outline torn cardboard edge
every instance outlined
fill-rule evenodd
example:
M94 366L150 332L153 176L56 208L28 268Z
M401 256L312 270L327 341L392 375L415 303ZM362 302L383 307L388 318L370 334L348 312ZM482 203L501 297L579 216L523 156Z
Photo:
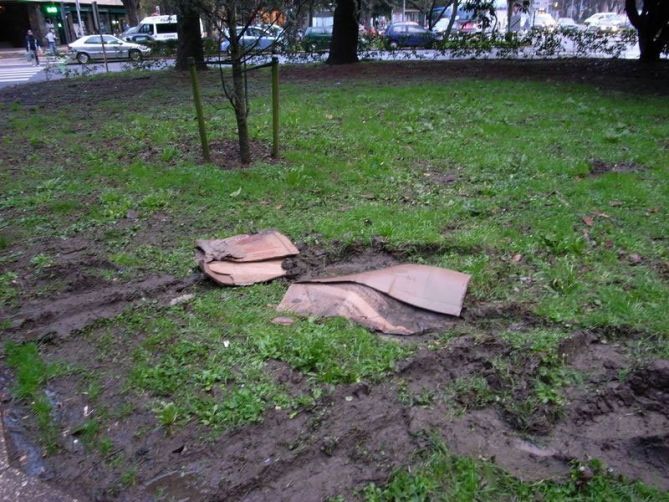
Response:
M276 310L306 315L313 315L325 317L342 316L373 330L389 334L406 335L416 334L446 328L452 321L452 316L459 316L470 279L469 275L446 269L421 265L405 264L378 270L334 277L305 280L291 285Z
M327 278L318 278L299 282L306 283L344 283L349 282L364 285L410 305L439 313L456 316L460 315L464 299L470 279L470 275L451 270L432 266L412 264L404 264L377 270Z
M294 245L286 236L275 230L269 230L254 234L243 234L224 239L206 240L196 240L196 261L203 272L216 283L226 286L242 286L269 281L286 275L286 271L282 265L284 258L299 254L299 250Z
M225 239L201 240L196 240L196 250L200 253L203 260L208 263L214 261L227 261L244 263L249 262L256 262L298 255L299 251L288 237L275 230L267 230L256 234L246 234L236 235Z

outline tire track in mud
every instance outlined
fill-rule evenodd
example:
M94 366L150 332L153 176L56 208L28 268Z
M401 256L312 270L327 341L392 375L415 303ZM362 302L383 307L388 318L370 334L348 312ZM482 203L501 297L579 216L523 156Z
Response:
M62 295L59 299L35 301L23 306L10 318L12 323L8 333L20 333L21 341L43 341L53 337L64 338L77 331L84 329L99 319L110 319L120 314L126 309L144 299L160 299L173 296L202 279L201 274L195 274L184 280L175 278L169 275L152 277L142 280L119 285L110 284L105 281L100 281L93 288Z
M616 347L581 338L581 350L573 361L577 366L587 362L597 375L594 382L613 381L605 400L614 404L594 414L588 411L592 407L598 408L602 396L586 388L573 389L563 417L545 434L532 434L514 429L495 405L454 414L451 403L438 401L429 406L412 406L401 403L398 394L402 381L414 392L426 386L439 388L458 378L489 373L486 362L505 346L494 340L481 343L467 336L438 351L421 350L385 382L374 386L363 384L340 386L315 407L292 418L283 410L268 411L263 422L223 436L205 451L194 451L179 460L181 471L193 474L188 486L193 500L319 500L338 495L353 496L369 482L384 483L395 469L411 464L411 458L439 437L454 454L489 459L522 480L559 479L569 474L572 460L599 458L615 472L665 489L669 487L669 477L665 471L668 435L661 433L669 429L669 394L665 382L669 377L669 361L659 361L639 370L626 382L611 376L619 370L611 361L619 357ZM149 482L131 494L128 500L155 492L156 486ZM154 476L161 476L161 465L151 466ZM175 472L172 482L183 481L182 475ZM171 486L161 477L160 489Z

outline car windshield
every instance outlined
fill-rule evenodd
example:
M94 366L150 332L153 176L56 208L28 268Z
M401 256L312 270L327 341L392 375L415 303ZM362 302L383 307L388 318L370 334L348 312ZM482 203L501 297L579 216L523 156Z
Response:
M307 29L306 34L331 34L332 32L332 27L311 27Z
M94 35L96 36L91 36L86 39L85 42L87 44L98 44L98 45L102 43L100 35ZM121 41L115 37L114 37L110 35L104 35L104 43L121 43Z
M437 7L431 10L431 16L433 24L435 24L439 21L443 19L450 19L452 12L452 7ZM463 7L459 7L456 13L456 20L471 20L474 16L474 10L467 10Z

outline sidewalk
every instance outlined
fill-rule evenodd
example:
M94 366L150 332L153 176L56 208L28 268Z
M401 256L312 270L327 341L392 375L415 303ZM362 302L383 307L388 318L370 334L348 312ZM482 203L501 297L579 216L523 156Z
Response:
M25 48L0 48L0 62L5 63L16 61L26 62L25 56L26 52ZM57 46L58 52L62 54L66 54L68 50L66 45ZM46 53L45 51L41 57L46 58ZM42 49L44 52L45 50L43 47Z
M12 48L8 49L3 47L0 51L0 61L4 61L8 59L20 59L25 61L25 52L26 52L24 48Z

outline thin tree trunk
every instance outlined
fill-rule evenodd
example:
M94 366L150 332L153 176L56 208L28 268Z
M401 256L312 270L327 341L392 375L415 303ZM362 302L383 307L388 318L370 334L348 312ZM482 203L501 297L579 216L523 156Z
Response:
M454 0L452 4L452 11L447 28L444 34L444 40L447 40L450 36L454 22L457 16L457 12L459 7L459 0Z
M240 152L240 161L244 164L249 164L251 160L247 117L248 119L247 100L245 82L245 76L243 72L243 49L240 45L236 30L237 22L236 4L228 10L228 20L233 87L232 102L235 114L238 132L238 137Z
M511 19L513 12L513 6L514 0L507 0L507 19L506 34L510 33L511 29Z
M357 48L358 42L358 25L356 4L356 0L337 0L334 16L333 35L327 64L345 64L358 62Z

